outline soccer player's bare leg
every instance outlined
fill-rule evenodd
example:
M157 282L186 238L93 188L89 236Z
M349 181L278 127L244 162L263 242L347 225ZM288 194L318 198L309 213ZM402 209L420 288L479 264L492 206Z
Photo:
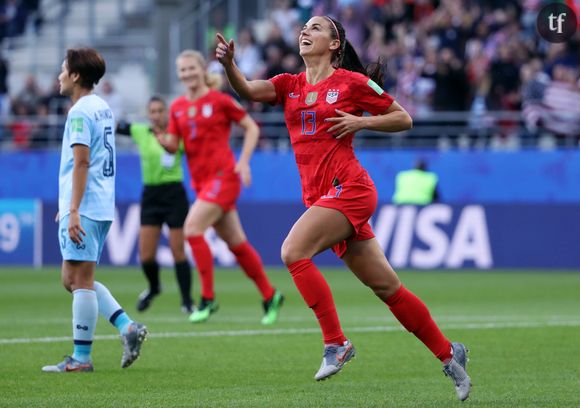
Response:
M73 296L72 306L73 340L73 353L71 357L66 357L64 361L56 365L43 366L43 371L48 372L71 372L93 371L93 367L91 359L91 353L94 333L98 317L98 304L96 294L93 288L93 283L95 266L96 262L82 261L72 261L66 260L62 262L61 277L63 285Z
M317 381L324 380L339 372L346 363L355 356L355 350L352 344L347 340L342 331L330 289L323 275L310 258L351 236L354 232L354 228L344 214L337 210L321 207L311 206L295 223L282 245L282 260L286 265L298 290L306 303L314 312L320 326L325 347L321 365L314 377Z
M313 309L321 327L325 344L342 344L346 339L343 334L339 321L330 289L322 274L310 259L315 255L327 249L350 236L355 231L347 218L338 210L314 206L303 213L293 226L285 240L282 246L282 259L288 268L298 289L308 306Z
M90 357L95 329L98 317L98 307L97 298L93 286L95 266L96 262L80 261L71 261L65 260L62 267L63 283L66 281L69 286L65 285L68 291L73 294L73 337L74 349L72 358L83 363L90 362Z
M159 275L160 267L156 260L157 247L161 232L161 226L151 225L142 225L140 229L139 244L139 251L142 269L145 276L149 284L149 288L144 290L139 296L136 308L139 311L144 311L149 307L153 298L159 294L161 290L160 286Z
M191 297L191 284L192 280L191 275L191 267L186 257L183 242L184 244L184 232L183 228L169 228L169 244L174 260L174 265L176 277L180 291L182 300L181 305L182 311L191 314L193 311L193 301Z
M65 288L70 292L79 289L93 289L94 273L96 264L95 262L81 261L68 261L63 261L61 272L62 282Z
M325 350L321 367L315 376L315 380L323 380L337 373L354 355L355 351L344 335L339 321L331 291L323 275L310 259L315 255L327 249L352 235L354 231L353 227L345 216L337 210L314 206L306 211L296 222L292 228L282 246L282 260L287 266L298 289L307 305L314 311L322 331Z
M432 318L426 305L415 295L401 284L396 273L390 265L375 238L362 241L353 240L348 242L347 250L342 259L350 270L384 302L403 326L425 344L429 349L446 367L450 364L456 347L462 347L461 353L465 353L463 345L454 344L452 350L452 344L443 334ZM458 392L459 398L463 400L468 397L470 384L468 376ZM465 363L463 360L463 367L453 367L457 370L464 371L460 375L466 374L464 370Z
M156 256L157 251L157 247L161 233L161 226L151 225L144 225L140 227L139 246L139 251L140 257L143 262L148 262L154 260Z

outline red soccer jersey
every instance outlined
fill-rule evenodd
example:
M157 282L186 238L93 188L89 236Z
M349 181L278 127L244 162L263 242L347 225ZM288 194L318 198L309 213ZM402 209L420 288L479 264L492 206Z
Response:
M340 183L356 180L367 173L356 158L352 145L353 133L341 139L336 139L327 130L335 124L324 119L338 116L335 109L359 116L365 111L374 115L385 113L394 100L374 82L362 74L338 68L331 76L313 86L308 83L304 72L297 75L281 74L270 79L276 90L276 104L283 104L286 124L289 132L302 185L304 203L309 207L330 190L335 179Z
M168 132L182 139L183 141L189 169L194 186L198 186L220 174L233 171L235 164L235 157L229 145L229 140L232 121L237 123L246 115L246 111L230 96L211 89L207 94L193 101L188 100L184 95L178 98L171 104Z

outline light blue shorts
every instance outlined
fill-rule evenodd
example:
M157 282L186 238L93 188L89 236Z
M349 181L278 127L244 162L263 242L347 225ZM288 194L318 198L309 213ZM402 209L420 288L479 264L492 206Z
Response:
M100 257L104 246L106 237L112 222L110 221L96 221L81 215L81 225L87 235L81 235L82 239L82 244L77 244L71 241L68 231L69 215L67 215L59 221L59 236L60 248L63 260L88 261L99 262Z

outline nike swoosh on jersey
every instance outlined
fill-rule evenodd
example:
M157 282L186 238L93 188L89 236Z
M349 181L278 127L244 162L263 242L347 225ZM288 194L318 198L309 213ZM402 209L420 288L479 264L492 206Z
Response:
M301 95L299 94L295 94L292 92L290 93L289 93L288 97L289 95L289 97L294 99L299 97Z

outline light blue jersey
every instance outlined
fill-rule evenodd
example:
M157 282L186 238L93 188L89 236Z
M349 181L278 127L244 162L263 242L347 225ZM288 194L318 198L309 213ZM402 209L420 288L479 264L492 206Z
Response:
M116 161L115 138L115 123L113 114L107 103L97 95L91 94L79 99L70 110L67 117L63 138L59 178L59 216L61 220L70 213L70 205L72 194L73 154L73 144L87 145L90 149L90 162L86 187L80 206L79 213L87 218L98 221L110 221L114 220L115 202L115 183Z

